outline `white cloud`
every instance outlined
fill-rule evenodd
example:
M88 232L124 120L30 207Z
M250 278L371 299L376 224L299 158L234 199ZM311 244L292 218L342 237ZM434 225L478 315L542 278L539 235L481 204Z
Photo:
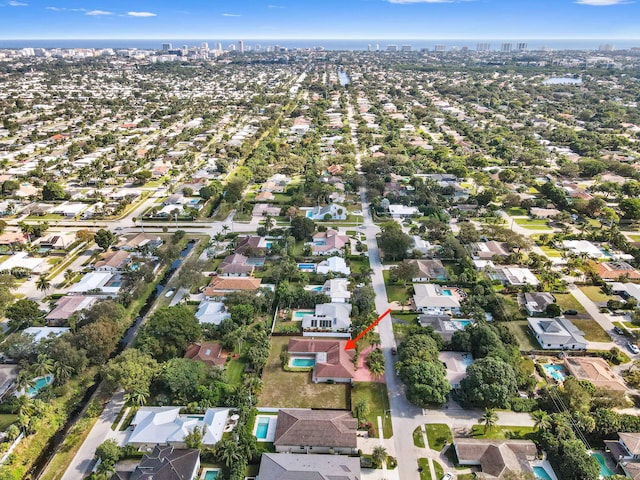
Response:
M606 6L619 5L629 3L633 3L626 0L577 0L575 3L583 5L598 6Z
M67 9L63 7L59 7L49 6L51 7L46 7L46 10L55 11L57 12L61 11L65 11Z
M129 16L136 17L154 17L158 15L156 14L151 12L147 12L143 11L141 12L129 11L131 12L127 12L128 17Z
M23 2L21 2L14 0L10 0L8 3L9 6L17 7L24 6L28 6L28 4Z
M286 7L279 5L269 4L271 5L267 5L267 8L272 9L283 9Z
M102 10L92 10L86 12L86 15L93 16L100 16L113 15L113 12L106 11Z
M222 16L229 17L239 17L242 15L238 14L224 13L223 12Z

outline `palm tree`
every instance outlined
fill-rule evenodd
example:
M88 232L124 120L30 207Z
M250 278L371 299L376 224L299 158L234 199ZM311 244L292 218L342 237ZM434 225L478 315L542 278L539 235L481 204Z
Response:
M149 395L149 391L137 390L124 394L124 398L125 402L137 406L141 406L145 404Z
M264 225L265 231L267 235L268 235L272 228L276 225L275 219L268 214L266 216L265 214Z
M65 270L64 275L65 282L68 283L75 277L75 272L71 269L69 268Z
M49 374L53 371L53 362L46 354L38 354L36 362L34 365L34 374L38 377L43 377Z
M366 399L362 398L355 403L354 410L354 414L357 419L360 422L364 420L366 416L369 412L369 405Z
M478 422L479 423L484 425L483 433L486 434L489 429L493 428L497 424L498 420L498 416L493 408L486 408L484 414L480 418Z
M383 446L379 445L373 449L372 455L372 459L377 465L382 466L386 461L388 457L388 454L386 450Z
M242 455L237 447L236 443L229 439L222 439L217 445L215 451L215 455L218 460L223 463L228 468L237 463L241 460Z
M55 377L55 381L58 386L66 382L71 376L74 372L74 368L64 363L59 361L55 361L53 365L53 373Z
M26 393L28 389L32 387L34 383L33 380L33 375L29 372L24 370L19 373L17 378L15 382L16 391L21 392L21 397L26 397Z
M531 416L534 421L534 430L547 430L550 426L550 421L551 417L548 413L542 410L538 410L531 412Z
M377 361L368 366L371 373L377 379L378 379L384 374L385 370L385 366L383 362L377 362Z
M46 293L51 287L51 282L44 276L40 276L37 281L36 284L36 288L40 291L42 291Z

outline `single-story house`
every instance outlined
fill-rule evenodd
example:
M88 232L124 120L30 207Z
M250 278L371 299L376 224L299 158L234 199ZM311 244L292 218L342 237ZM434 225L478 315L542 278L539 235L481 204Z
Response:
M221 263L218 268L221 275L226 276L251 276L254 270L254 266L247 263L248 257L238 253L234 253L234 254L227 256Z
M326 281L323 286L321 292L329 297L332 303L347 303L351 296L351 293L348 288L348 279L342 278L334 278Z
M163 407L141 407L136 414L131 423L134 429L126 443L143 447L159 445L169 445L179 448L185 448L184 437L196 428L201 429L203 433L202 443L206 446L213 446L221 439L226 425L230 410L229 408L208 408L202 416L192 415L181 415L180 410L184 407L174 406L165 406Z
M279 410L274 441L274 445L277 453L325 453L351 455L357 454L357 420L350 411L287 409Z
M224 352L220 343L213 341L205 341L196 343L189 345L184 356L184 358L190 359L204 363L209 366L223 367L226 362L227 354Z
M56 250L64 250L69 246L75 241L70 236L60 235L52 235L46 238L41 238L38 242L41 248L44 248Z
M529 326L540 345L544 349L579 350L586 350L587 346L587 342L584 337L584 333L572 324L569 320L561 318L550 318L528 317Z
M460 388L460 383L466 376L466 371L469 365L473 364L473 359L471 354L467 352L461 352L441 351L438 356L439 360L443 363L446 369L447 380L452 387L452 388L456 389Z
M428 241L423 239L418 235L412 235L411 237L414 243L413 249L419 252L424 255L436 250L437 247Z
M613 293L622 297L626 299L630 298L634 298L640 302L640 285L633 283L621 283L617 282L610 285Z
M155 250L163 244L162 238L154 234L142 233L126 236L126 241L118 244L117 247L123 250L131 251L136 250Z
M598 388L607 388L612 390L623 391L627 390L625 383L613 372L609 365L604 359L597 357L566 357L564 363L570 374L579 380L586 380L590 382Z
M336 230L329 229L325 232L318 232L313 235L313 240L310 245L311 245L313 255L329 255L342 254L342 248L350 242L348 236L339 234Z
M533 316L545 313L547 307L555 302L553 295L547 292L528 292L523 294L523 303L525 308L529 315Z
M433 328L434 332L440 335L445 342L450 341L454 333L460 330L464 330L466 326L472 324L472 320L458 319L453 319L448 315L431 313L433 314L426 314L418 316L418 323L423 327L429 327Z
M175 449L171 446L155 446L152 452L144 454L140 462L133 471L121 468L121 465L116 465L115 472L110 480L196 480L200 467L200 451L197 449Z
M259 480L287 480L302 479L327 480L360 480L361 476L360 458L341 455L295 455L280 453L264 453L261 458L260 468L258 476Z
M626 262L620 261L614 262L595 262L595 267L598 274L601 277L606 280L617 280L621 277L625 276L632 280L636 280L640 279L640 272Z
M29 237L25 234L21 232L4 232L0 234L0 246L23 245L29 243Z
M525 472L532 473L530 462L537 458L537 448L532 440L493 440L462 438L454 438L454 446L460 465L480 466L481 472L475 473L478 478L490 480L503 478L505 474L510 471L516 473Z
M399 204L390 204L389 207L389 212L392 218L398 218L409 217L420 214L418 208L414 206L407 206Z
M22 335L28 335L33 337L33 341L37 343L47 338L52 337L57 337L62 335L71 329L67 327L28 327L21 332Z
M69 290L69 294L93 294L101 296L110 296L115 297L120 290L121 282L119 275L106 271L95 271L84 275L80 282L72 286Z
M521 286L526 285L537 286L540 282L533 273L527 268L507 266L495 267L495 268L491 277L502 282L504 285Z
M334 203L332 203L323 207L317 206L307 211L306 214L307 218L310 218L315 221L332 220L346 220L347 216L347 210L344 206Z
M46 265L44 258L32 257L31 258L27 252L20 251L15 253L7 258L4 262L0 263L0 271L9 271L12 269L17 267L25 269L33 273L42 273Z
M98 300L94 297L91 297L79 295L63 296L57 301L55 307L45 318L49 326L53 326L66 323L71 316L75 313L84 310L88 309Z
M317 340L313 338L293 338L289 340L287 351L291 357L300 356L307 358L312 357L316 360L312 372L312 381L315 383L332 381L338 383L351 383L355 375L353 361L353 350L345 351L345 346L346 342L342 340L331 340L327 339Z
M72 218L75 217L81 213L86 209L88 205L84 203L78 203L63 202L63 203L55 206L49 211L53 214L57 214L62 215L68 218Z
M272 193L268 191L260 191L255 197L255 201L259 202L270 201L274 200L276 196Z
M123 271L127 266L131 260L130 253L125 250L109 250L103 254L101 258L94 265L96 271L115 272Z
M510 253L509 249L506 243L493 241L473 243L469 246L474 259L487 260L491 260L494 256L505 257L509 255Z
M414 291L414 301L417 311L425 313L448 314L456 314L460 312L460 302L452 289L432 284L427 284L419 283L413 285Z
M226 319L231 317L223 302L215 302L207 300L204 300L200 302L198 310L196 313L196 317L200 323L204 323L218 325Z
M320 262L316 268L316 272L320 274L327 274L330 272L336 274L341 274L346 276L350 275L351 271L342 257L338 256L334 256Z
M326 304L319 304L315 306L315 313L302 316L302 324L303 336L324 337L337 337L350 338L351 334L351 321L350 317L352 306L347 303L328 303Z
M440 260L436 259L419 259L415 260L404 260L409 264L417 266L418 272L412 280L414 283L434 281L446 281L448 278L448 274L444 266Z
M601 248L595 245L591 242L586 240L563 240L562 243L563 248L567 250L576 255L584 254L592 258L597 259L604 258L605 255Z
M252 211L252 216L264 216L269 215L273 217L279 216L281 211L281 207L277 206L273 206L265 203L257 203L254 207Z
M235 252L243 255L252 256L265 256L269 249L270 244L264 239L266 238L255 235L246 235L237 237Z
M255 291L260 288L262 279L251 277L229 277L219 276L217 277L213 277L210 283L204 292L205 297L220 297L230 292L237 291Z

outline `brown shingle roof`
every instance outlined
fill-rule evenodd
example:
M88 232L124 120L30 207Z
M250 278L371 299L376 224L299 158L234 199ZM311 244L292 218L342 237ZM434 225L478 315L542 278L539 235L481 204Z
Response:
M206 364L210 366L216 365L217 366L223 366L226 361L227 355L223 353L221 344L217 342L202 342L200 343L191 344L187 349L184 358L195 360Z
M260 287L262 279L250 277L213 277L209 285L205 290L205 296L214 296L221 293L225 293L230 291L247 290L256 290Z
M618 434L619 438L624 444L629 452L633 455L640 455L640 433L631 433L619 432Z
M357 421L349 411L307 410L279 410L278 418L274 440L274 446L313 446L322 447L357 448Z
M581 357L567 357L564 362L570 373L579 380L587 380L594 384L597 388L607 388L619 391L626 391L626 386L613 372L605 360L601 358Z

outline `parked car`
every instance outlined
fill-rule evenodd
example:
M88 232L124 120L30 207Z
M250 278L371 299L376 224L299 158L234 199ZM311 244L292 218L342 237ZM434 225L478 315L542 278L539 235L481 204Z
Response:
M453 474L448 472L444 474L444 476L439 480L453 480Z
M614 330L615 333L621 335L625 335L625 331L621 328L616 326L613 330Z
M397 349L394 345L391 349L391 351L392 355L396 355L397 353Z
M579 313L575 310L571 309L567 310L566 309L563 313L566 315L576 315Z
M640 352L640 348L635 344L631 342L629 342L628 341L627 346L631 352L635 354L639 354Z

